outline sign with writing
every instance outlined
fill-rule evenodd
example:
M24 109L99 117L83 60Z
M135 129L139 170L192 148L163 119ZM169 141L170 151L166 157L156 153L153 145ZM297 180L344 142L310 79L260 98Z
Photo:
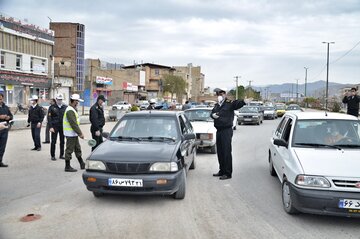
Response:
M138 90L138 86L131 84L133 83L123 82L123 90L126 91L130 91L137 92Z
M96 76L96 82L97 84L112 85L112 83L113 79L111 78L104 77L98 76Z

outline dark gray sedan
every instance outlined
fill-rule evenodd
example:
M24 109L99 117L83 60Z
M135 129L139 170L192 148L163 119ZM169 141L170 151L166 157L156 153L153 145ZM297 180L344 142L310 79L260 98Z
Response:
M182 112L146 111L128 113L118 122L109 134L103 133L108 139L98 146L86 160L86 170L83 174L83 180L88 190L93 192L94 196L98 197L105 193L114 194L151 194L172 195L177 199L182 199L185 197L186 185L186 175L188 170L195 168L195 159L196 153L195 136L192 126Z
M259 110L259 107L249 106L244 106L239 110L239 114L237 115L237 119L238 125L245 124L255 124L260 125L260 122L261 124L263 120L263 116L262 114Z

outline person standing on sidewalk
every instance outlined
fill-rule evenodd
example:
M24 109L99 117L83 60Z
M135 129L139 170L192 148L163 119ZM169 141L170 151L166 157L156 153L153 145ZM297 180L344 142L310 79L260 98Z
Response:
M8 129L6 125L3 123L9 123L9 121L13 119L13 116L9 109L9 107L5 105L4 100L4 96L1 92L0 95L0 123L2 127L2 128L0 131L0 167L8 167L8 165L3 163L3 155L4 155L8 137Z
M63 118L65 111L67 107L62 101L63 101L63 95L59 93L56 97L56 103L51 105L49 108L47 117L48 119L49 130L51 133L51 145L50 150L51 160L56 160L55 155L55 151L57 139L58 134L59 135L60 143L60 154L59 158L61 159L65 159L64 154L64 144L65 144L63 128Z
M352 87L350 92L346 92L344 97L342 101L345 104L347 104L347 114L352 115L356 117L359 117L359 110L360 96L358 95L357 94L357 89L354 87Z
M93 148L92 146L92 152L99 145L103 142L102 131L103 133L103 127L105 124L104 110L103 110L106 100L104 96L105 95L99 95L96 102L90 109L90 114L89 116L91 124L91 129L90 127L91 134L93 139L96 140L96 144Z
M224 180L232 178L232 143L233 129L234 111L240 108L246 104L243 100L230 100L226 98L226 93L225 89L221 89L217 88L215 91L218 98L218 104L217 102L212 110L211 116L214 120L214 126L217 130L216 135L216 141L217 153L219 165L219 171L212 176L218 177L220 180Z
M48 117L48 116L47 114L46 121L47 121L45 133L45 141L41 143L45 144L49 144L50 142L50 127ZM56 104L56 103L55 99L50 99L49 104L50 104L49 107L48 111L52 105Z
M74 152L79 162L81 169L85 169L85 164L82 158L82 153L81 148L78 137L84 140L84 136L79 126L80 124L80 120L79 116L77 112L77 107L79 103L84 101L80 98L79 94L73 94L70 98L70 105L66 109L63 118L63 125L64 135L66 138L65 162L65 172L76 172L77 170L71 167L70 162L72 153Z
M41 141L40 136L42 123L44 119L44 111L42 107L37 103L38 101L38 97L37 95L33 95L30 100L32 105L30 107L28 115L28 121L27 119L28 125L27 124L28 128L31 124L31 131L32 137L34 144L34 148L30 150L34 150L39 151L41 150Z

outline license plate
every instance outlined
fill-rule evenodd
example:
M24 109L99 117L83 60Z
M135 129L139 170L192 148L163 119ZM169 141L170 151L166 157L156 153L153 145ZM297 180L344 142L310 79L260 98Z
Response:
M352 209L360 209L360 200L348 199L340 199L339 202L338 206L339 208Z
M243 120L245 121L252 121L252 119L250 119L246 118L246 119Z
M200 134L200 139L205 140L209 139L209 138L208 134Z
M141 179L127 179L113 178L109 178L108 181L108 185L111 186L129 187L143 187L143 180Z

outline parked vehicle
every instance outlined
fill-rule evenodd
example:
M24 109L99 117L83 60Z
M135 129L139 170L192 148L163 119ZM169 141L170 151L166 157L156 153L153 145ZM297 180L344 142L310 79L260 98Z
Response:
M238 125L245 124L255 124L260 125L261 122L262 124L263 117L261 112L260 112L258 107L250 106L242 106L244 107L240 108L237 118Z
M141 103L140 106L140 110L146 110L148 107L149 106L149 102L147 101L145 101Z
M272 119L276 119L277 117L277 115L275 107L269 106L265 107L263 107L264 111L264 120L265 118Z
M360 122L356 117L344 114L323 112L298 112L285 114L271 138L268 155L269 169L272 176L277 175L282 185L282 201L284 210L291 215L299 212L316 214L355 217L360 217L360 177L359 173L360 163L359 157L360 153Z
M195 134L191 124L182 111L137 111L125 114L114 127L110 133L103 133L103 137L108 138L94 150L86 160L86 170L83 174L83 180L88 190L93 192L94 196L98 197L104 194L149 194L172 195L177 199L184 199L186 190L186 180L187 170L195 168L196 147L195 142Z
M212 109L204 107L205 108L192 108L184 111L185 114L190 121L193 127L196 134L196 140L197 148L205 149L209 149L211 153L216 154L217 150L216 149L216 129L214 126L214 120L210 117Z
M118 102L112 106L112 109L116 109L114 108L121 110L129 110L131 108L131 104L127 103L129 102L124 101L120 101Z

